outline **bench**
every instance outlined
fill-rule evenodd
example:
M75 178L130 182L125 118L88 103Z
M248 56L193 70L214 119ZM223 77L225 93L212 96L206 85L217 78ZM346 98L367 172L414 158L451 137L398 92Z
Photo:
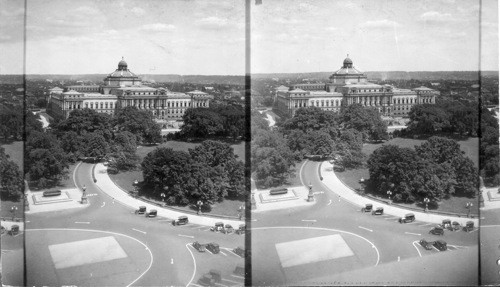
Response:
M283 188L281 189L272 189L269 191L269 195L277 195L286 194L288 193L288 189L287 188Z
M52 190L50 191L44 191L43 193L43 197L58 196L62 194L61 190Z

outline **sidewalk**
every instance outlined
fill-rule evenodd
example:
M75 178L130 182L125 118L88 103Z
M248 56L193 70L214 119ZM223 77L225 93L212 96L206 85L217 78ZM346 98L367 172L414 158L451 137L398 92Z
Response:
M195 214L184 213L155 205L140 200L132 197L125 191L120 188L112 181L107 172L107 167L100 163L95 165L94 174L97 182L95 183L100 190L107 194L115 200L134 209L138 209L139 206L146 206L147 210L156 209L158 212L158 216L171 219L176 219L180 216L187 215L190 223L207 226L214 226L216 222L222 222L225 224L231 224L233 228L237 229L239 225L245 223L242 219L241 221L193 215Z
M360 206L360 208L366 204L373 204L373 207L384 207L384 214L387 214L399 217L403 217L406 213L414 213L417 221L420 221L432 223L441 224L443 219L449 219L452 221L456 221L463 225L468 221L473 221L476 227L479 223L478 218L457 217L421 212L417 212L412 210L408 210L379 202L356 194L353 190L343 184L337 177L333 171L333 165L327 161L326 161L321 164L321 175L323 178L323 182L329 189L338 194L342 199L356 204ZM485 204L487 199L485 197Z
M484 201L484 207L480 209L483 210L500 209L500 195L498 192L498 188L487 188L483 187L481 190ZM489 191L491 198L487 195Z

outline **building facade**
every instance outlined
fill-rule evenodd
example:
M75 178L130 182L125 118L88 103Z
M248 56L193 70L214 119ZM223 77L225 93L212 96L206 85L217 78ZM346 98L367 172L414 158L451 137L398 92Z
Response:
M85 85L67 86L63 89L56 87L49 90L48 107L47 111L51 116L60 117L66 119L73 110L87 108L92 109L100 113L104 113L112 115L118 110L130 106L134 106L139 109L148 110L152 112L156 120L165 127L173 122L180 121L188 108L209 107L211 101L213 96L197 90L185 93L173 92L163 88L154 88L144 85L138 76L130 71L126 62L122 59L119 63L117 69L106 77L102 85Z
M344 61L342 67L331 75L328 83L297 84L290 87L280 86L275 91L275 108L281 113L293 116L298 108L311 106L318 107L324 110L331 111L339 111L342 106L347 106L356 103L358 103L366 107L372 107L378 109L381 114L385 116L389 116L406 117L414 104L435 104L435 98L440 92L426 87L421 87L410 90L406 89L398 89L389 85L380 85L368 82L366 75L354 67L351 59L348 56Z

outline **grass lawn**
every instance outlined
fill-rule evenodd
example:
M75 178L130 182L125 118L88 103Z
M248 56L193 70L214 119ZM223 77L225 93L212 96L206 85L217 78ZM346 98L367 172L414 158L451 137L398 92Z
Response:
M452 197L448 199L443 199L437 210L446 212L467 213L465 206L467 202L472 202L473 206L471 209L471 213L478 213L478 198L458 197ZM364 167L363 168L347 170L340 172L336 172L336 175L347 185L354 189L360 188L359 180L362 178L366 179L369 178L368 168ZM363 151L367 157L375 150L383 145L391 144L396 146L414 148L415 145L419 145L426 140L396 138L384 143L378 144L365 144L363 147ZM478 158L479 138L470 138L466 140L458 141L461 148L474 163L478 168ZM423 205L412 204L408 204L408 206L418 208L423 208ZM369 192L368 188L366 191Z
M138 180L139 182L143 182L143 175L141 170L138 169L133 171L121 172L117 174L110 174L111 179L119 186L126 191L130 191L134 190L133 181ZM187 149L192 149L199 145L199 143L194 143L175 141L168 141L160 145L154 146L140 146L137 150L137 154L141 160L150 152L159 147L169 147L175 150L189 151ZM210 214L219 215L237 216L238 207L243 204L243 201L229 200L224 200L223 202L214 204L209 212ZM231 145L238 156L238 159L243 160L244 158L245 142L241 142L235 145ZM190 206L183 207L177 206L175 207L186 210L193 210Z

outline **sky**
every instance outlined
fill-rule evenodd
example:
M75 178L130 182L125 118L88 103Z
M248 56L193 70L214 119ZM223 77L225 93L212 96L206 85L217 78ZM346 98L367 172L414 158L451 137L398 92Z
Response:
M480 21L483 27L482 38L483 70L498 70L498 9L496 0L483 0L481 7L478 0L344 0L339 1L323 0L263 0L263 4L251 7L251 19L252 73L337 71L342 64L347 55L353 60L355 67L362 71L420 71L479 70L479 41Z
M244 75L245 68L245 0L235 0L27 0L27 10L21 0L0 0L0 74L23 74L23 59L26 59L26 74L106 74L114 71L122 57L127 61L129 69L136 74L161 74ZM336 71L347 55L352 59L356 68L362 71L399 71L498 70L498 0L263 0L261 5L255 5L255 1L251 0L251 73ZM26 27L23 21L26 14Z
M195 0L119 0L113 1L91 0L27 0L26 39L26 74L66 74L111 73L116 69L119 62L123 56L131 71L138 74L180 74L245 75L245 5L244 1L222 0L213 1ZM8 33L0 39L0 47L14 56L0 55L0 73L18 72L18 56L15 50L22 46L22 37L17 37L21 30L5 29ZM22 17L23 13L21 0L1 0L0 12L2 16L14 11ZM12 21L8 25L13 25L14 20L19 20L13 16L9 19L1 22Z

